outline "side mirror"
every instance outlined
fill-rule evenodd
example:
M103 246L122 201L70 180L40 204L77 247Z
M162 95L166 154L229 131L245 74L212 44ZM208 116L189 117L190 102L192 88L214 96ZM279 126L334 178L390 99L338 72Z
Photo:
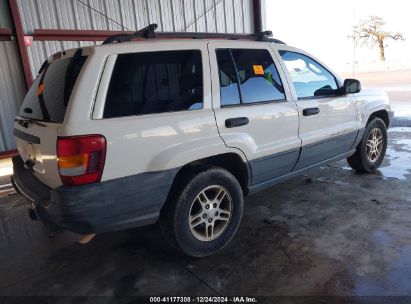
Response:
M343 92L346 94L350 94L359 93L361 90L361 84L359 80L355 79L345 79L344 81L343 88Z

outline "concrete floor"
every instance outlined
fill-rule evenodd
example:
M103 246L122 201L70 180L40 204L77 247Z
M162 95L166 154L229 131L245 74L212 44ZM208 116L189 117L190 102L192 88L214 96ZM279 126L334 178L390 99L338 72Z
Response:
M248 198L241 227L233 242L219 254L205 259L193 259L180 256L166 246L156 226L99 235L88 245L75 244L76 236L68 232L50 240L40 224L29 220L23 198L16 194L0 197L0 295L219 295L411 295L411 223L410 219L411 207L411 128L395 128L390 131L388 155L381 169L376 174L363 175L357 174L347 168L345 161L317 169L308 175L296 178Z
M243 220L237 235L225 249L214 256L203 259L191 259L175 253L164 243L157 226L99 235L88 245L76 245L77 235L66 232L50 240L41 224L29 221L24 199L16 194L9 194L0 188L0 269L0 295L113 295L118 296L141 295L267 295L322 295L411 295L411 131L409 118L405 116L395 120L396 127L390 130L387 157L379 171L374 174L360 175L349 169L344 161L320 168L307 175L284 182L265 191L247 198ZM399 104L408 112L411 108L410 104L398 99Z

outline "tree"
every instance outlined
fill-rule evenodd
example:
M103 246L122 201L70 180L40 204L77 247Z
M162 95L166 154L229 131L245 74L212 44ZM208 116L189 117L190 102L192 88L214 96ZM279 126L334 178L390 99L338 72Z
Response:
M361 41L363 45L375 46L376 44L379 48L380 54L380 60L385 62L385 48L384 41L388 39L399 40L405 40L401 33L398 32L394 33L390 31L385 31L384 27L386 23L381 17L374 16L370 16L367 20L361 20L357 26L354 26L354 32L353 37L356 44L357 41Z

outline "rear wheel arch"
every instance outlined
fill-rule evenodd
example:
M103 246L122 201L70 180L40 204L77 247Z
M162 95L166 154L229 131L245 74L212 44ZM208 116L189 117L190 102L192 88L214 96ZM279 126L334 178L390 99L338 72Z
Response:
M181 184L183 184L194 175L199 173L210 167L217 167L222 168L228 171L236 178L240 185L245 196L248 192L249 183L251 176L251 172L248 164L244 162L240 155L233 152L230 152L209 157L193 161L181 167L175 176L169 193L169 197L181 187Z

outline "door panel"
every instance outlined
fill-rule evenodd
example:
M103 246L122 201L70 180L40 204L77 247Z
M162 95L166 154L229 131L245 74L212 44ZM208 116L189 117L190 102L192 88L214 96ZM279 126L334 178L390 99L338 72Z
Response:
M338 93L338 89L341 85L337 78L326 68L320 63L301 51L287 46L281 46L279 53L283 61L283 66L287 73L286 77L291 85L293 98L296 102L300 116L300 121L299 136L302 142L301 154L295 170L300 169L348 152L354 143L358 133L357 120L357 104L354 95L342 95Z
M357 109L354 98L351 96L336 97L312 100L299 100L297 104L300 114L300 137L302 141L302 147L299 161L295 169L300 169L305 167L339 155L348 152L355 141L358 132L356 123ZM314 115L304 116L304 109L319 108L319 113Z
M221 107L221 103L225 104L220 95L220 76L216 50L223 49L256 49L267 50L267 43L218 41L209 43L209 48L212 84L213 104L217 125L220 135L228 147L240 149L245 155L250 163L252 174L252 185L257 184L291 172L297 161L301 144L298 134L299 121L298 116L298 110L295 102L289 100L290 92L281 69L277 69L284 87L286 99L279 101L267 101L252 103L235 104L235 100L239 98L236 93L238 88L236 83L227 83L221 93L222 98L227 98L226 103L231 106ZM240 117L243 124L233 127L226 122L234 119L240 121ZM267 80L267 72L264 73L257 68L255 73ZM251 86L251 82L239 80L242 87ZM259 62L250 62L250 67L264 65ZM252 98L252 96L240 93L244 98ZM268 49L270 57L274 57L272 51ZM243 70L238 73L242 78ZM248 119L248 123L244 123L244 118ZM278 67L277 61L273 58L276 66ZM256 76L252 81L257 82ZM231 98L235 94L235 99ZM230 94L226 95L229 90ZM244 66L244 62L240 65Z

